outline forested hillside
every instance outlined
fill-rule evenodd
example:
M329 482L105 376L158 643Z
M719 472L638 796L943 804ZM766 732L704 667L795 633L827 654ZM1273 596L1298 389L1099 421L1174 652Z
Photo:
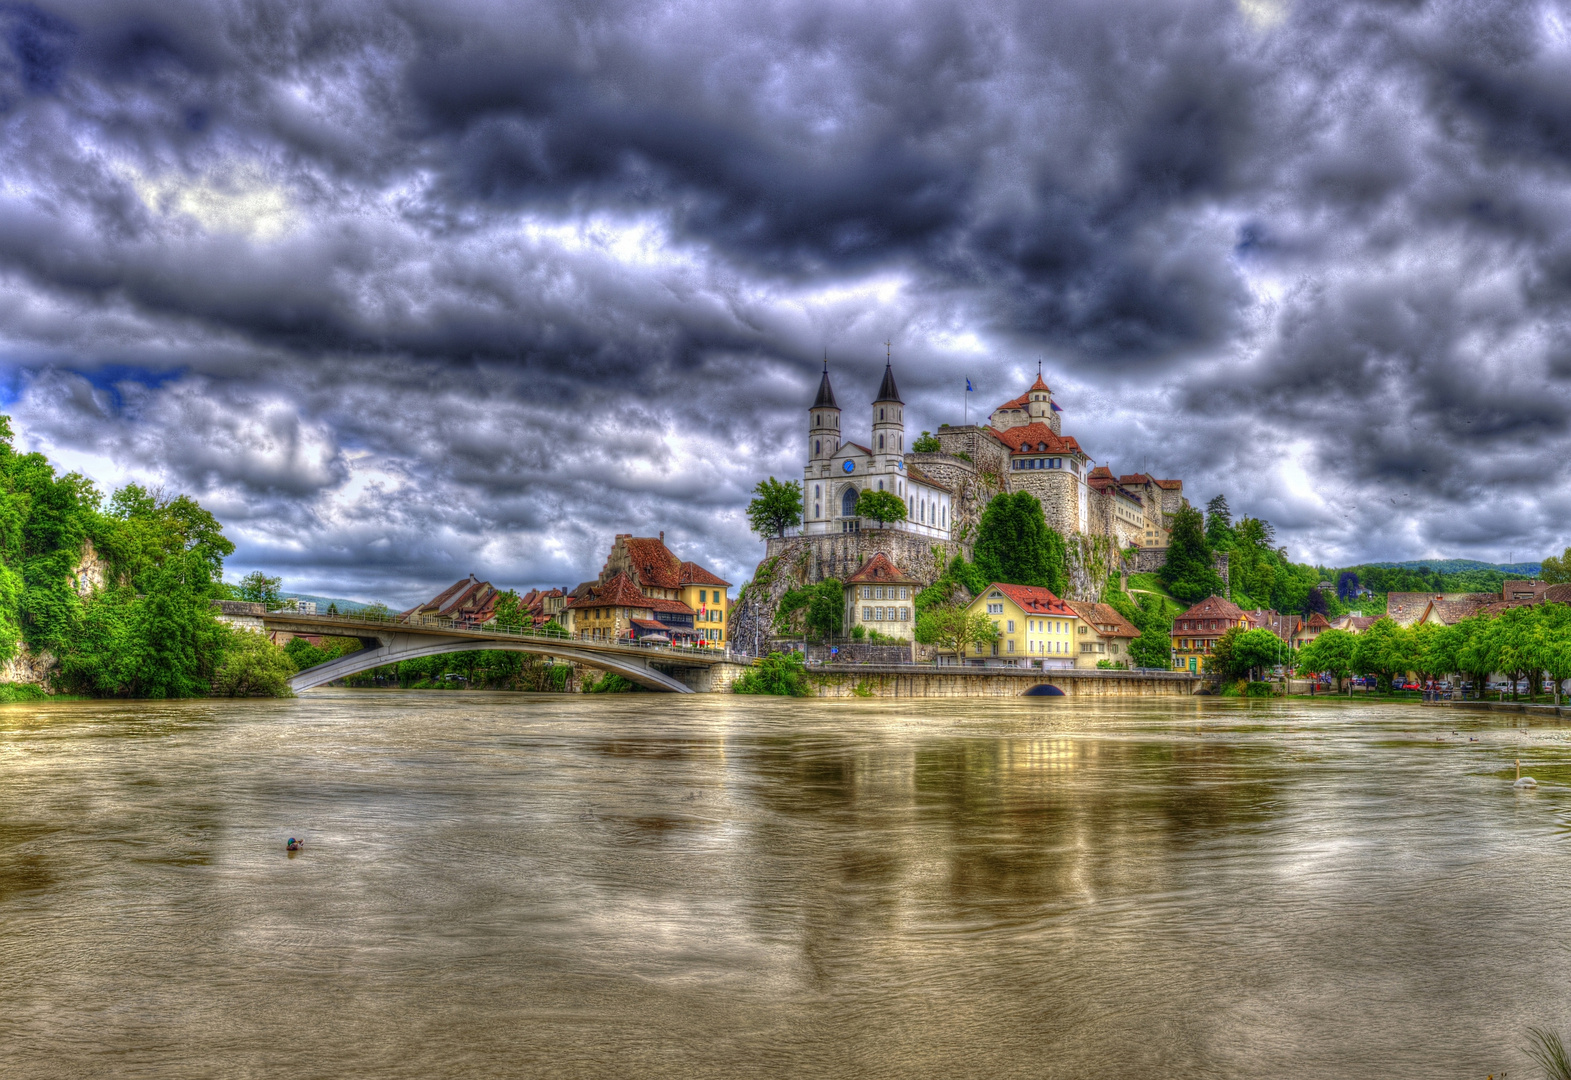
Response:
M281 653L256 634L235 634L216 619L210 601L221 596L223 559L235 549L214 517L191 498L151 492L133 484L116 491L106 504L93 482L77 472L59 476L44 454L16 452L8 418L0 416L0 663L13 661L24 650L38 662L56 661L49 679L56 689L97 696L182 697L213 692L285 692L283 680L292 669Z

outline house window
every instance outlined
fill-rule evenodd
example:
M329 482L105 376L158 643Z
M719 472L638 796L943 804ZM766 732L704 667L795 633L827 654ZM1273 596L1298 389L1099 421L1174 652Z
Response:
M986 605L986 610L988 614L1003 614L1003 605L1000 603L996 604L990 603Z
M873 621L873 609L870 607L863 607L863 621L868 622Z
M909 608L903 607L900 610L900 621L905 622L910 620Z
M1012 633L1015 632L1015 620L1007 620L1008 624L1008 632Z
M1007 652L1011 654L1015 653L1015 641L1012 639L1007 642Z

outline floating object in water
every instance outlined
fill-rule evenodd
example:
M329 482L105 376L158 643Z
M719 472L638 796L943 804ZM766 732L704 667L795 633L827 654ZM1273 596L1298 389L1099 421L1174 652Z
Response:
M1519 789L1527 789L1536 788L1537 782L1532 776L1524 777L1521 774L1520 758L1515 760L1517 777L1512 787Z
M289 852L298 852L303 846L304 841L291 837L287 840L286 849Z

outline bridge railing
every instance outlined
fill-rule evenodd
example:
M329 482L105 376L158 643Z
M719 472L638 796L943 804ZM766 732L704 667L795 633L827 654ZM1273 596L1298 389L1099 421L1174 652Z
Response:
M346 628L370 624L391 629L429 629L489 636L505 635L536 640L559 642L566 646L610 647L638 654L655 652L673 655L702 655L728 657L730 650L701 647L575 638L563 629L547 629L543 627L516 627L502 626L493 622L481 623L430 616L372 612L306 614L293 609L279 608L269 610L267 614L314 621L330 621L346 624ZM331 636L355 636L349 633Z

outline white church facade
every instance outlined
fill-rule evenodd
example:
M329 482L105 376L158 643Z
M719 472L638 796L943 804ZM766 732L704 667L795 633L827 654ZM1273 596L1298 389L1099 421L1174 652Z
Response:
M888 363L877 398L872 404L871 440L866 446L841 439L841 413L834 396L826 363L818 394L809 412L808 459L804 472L804 533L810 535L857 531L877 524L859 517L854 508L862 491L890 491L908 507L906 519L881 526L947 541L950 537L954 494L950 488L921 472L904 447L903 407Z

